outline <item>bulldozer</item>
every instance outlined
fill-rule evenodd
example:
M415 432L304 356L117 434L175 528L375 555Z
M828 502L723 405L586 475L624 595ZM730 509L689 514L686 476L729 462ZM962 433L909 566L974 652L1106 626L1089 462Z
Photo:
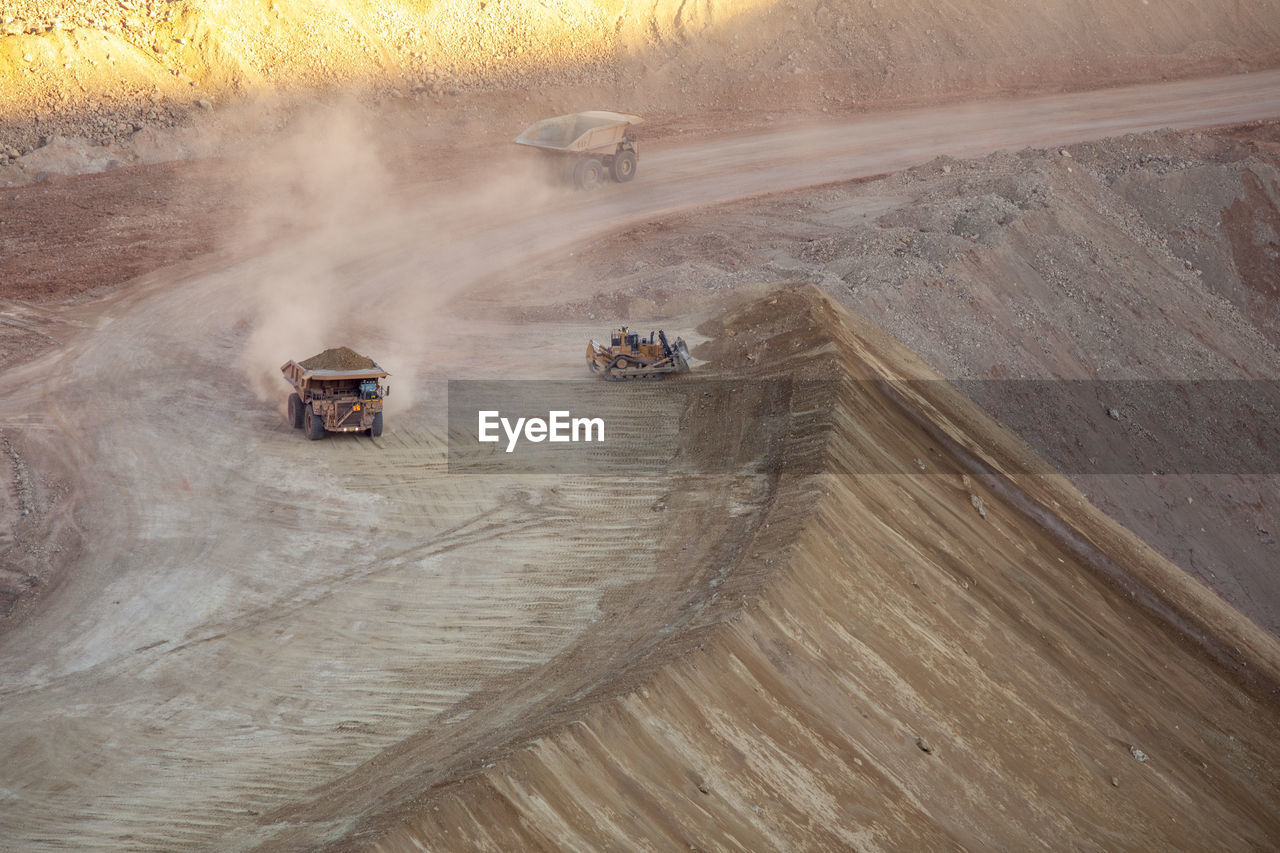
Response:
M586 356L587 364L591 372L611 381L622 381L638 379L655 379L671 373L686 373L689 369L689 351L683 339L677 338L673 344L669 343L663 331L651 332L647 338L623 326L612 333L609 346L600 345L593 339L589 341Z

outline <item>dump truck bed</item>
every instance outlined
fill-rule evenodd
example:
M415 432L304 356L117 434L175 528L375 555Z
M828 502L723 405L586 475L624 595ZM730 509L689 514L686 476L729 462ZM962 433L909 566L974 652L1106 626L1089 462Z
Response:
M588 111L550 118L535 123L515 139L516 143L545 149L575 153L602 152L612 153L627 132L629 126L643 122L639 116L608 111Z

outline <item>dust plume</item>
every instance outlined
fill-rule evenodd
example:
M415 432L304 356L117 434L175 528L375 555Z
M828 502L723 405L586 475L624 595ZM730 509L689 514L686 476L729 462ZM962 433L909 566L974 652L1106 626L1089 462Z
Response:
M357 103L315 107L247 160L244 183L253 212L229 239L229 248L257 256L244 264L240 298L249 326L239 365L258 398L282 406L285 398L278 368L288 359L302 359L331 346L349 345L391 372L395 395L387 401L389 410L409 408L421 397L425 380L432 376L430 353L456 344L457 321L443 314L446 301L501 269L511 255L491 248L479 237L493 224L551 203L562 190L549 186L532 158L500 153L497 166L469 179L425 174L406 183L392 180L391 172L403 173L405 164L392 159L404 155L381 143L379 119ZM448 177L450 190L442 195L440 178Z

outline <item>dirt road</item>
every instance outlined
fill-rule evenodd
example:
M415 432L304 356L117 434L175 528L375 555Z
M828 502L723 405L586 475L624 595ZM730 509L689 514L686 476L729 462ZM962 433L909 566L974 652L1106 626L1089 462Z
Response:
M970 157L1001 149L1051 146L1166 127L1184 128L1246 121L1280 114L1280 71L1029 99L1015 99L874 115L825 127L779 129L776 133L719 141L712 145L672 146L644 159L645 178L655 174L662 185L643 187L655 196L626 199L652 216L688 204L708 204L748 195L896 171L940 155Z
M1280 72L1087 94L893 114L760 136L659 143L643 153L640 181L587 197L545 191L517 176L441 188L423 202L370 215L380 185L326 186L312 199L311 234L235 263L176 276L163 271L107 300L58 312L62 344L47 356L0 374L0 426L43 496L22 523L64 550L47 554L42 592L0 636L0 836L22 849L226 847L335 841L367 819L484 765L487 754L536 730L697 621L714 590L707 583L742 551L773 506L774 490L759 478L611 483L592 478L465 478L444 473L441 379L471 376L560 377L578 374L584 339L605 329L563 322L504 328L451 315L448 302L628 223L757 193L875 174L930 159L1170 125L1212 124L1280 114ZM274 368L336 342L370 353L392 371L394 391L384 437L305 442L283 423L284 386ZM545 292L506 292L508 304L552 304L609 286L586 277ZM356 771L378 781L354 792L339 780Z
M388 258L382 269L389 279L414 277L424 265L432 271L432 292L470 290L475 281L563 253L574 242L593 239L627 224L751 196L892 172L939 156L968 157L1003 149L1050 146L1162 128L1204 127L1280 115L1280 71L1226 77L1027 99L1016 99L872 115L811 127L786 128L762 134L701 138L686 143L670 136L651 146L642 142L640 181L587 196L545 192L531 172L526 152L517 151L505 166L523 179L497 184L491 178L443 200L437 207L428 202L416 208L413 246L386 245L388 255L409 252L401 265ZM558 301L607 289L607 284L588 279L561 283L550 297ZM873 214L880 207L873 202L849 215Z

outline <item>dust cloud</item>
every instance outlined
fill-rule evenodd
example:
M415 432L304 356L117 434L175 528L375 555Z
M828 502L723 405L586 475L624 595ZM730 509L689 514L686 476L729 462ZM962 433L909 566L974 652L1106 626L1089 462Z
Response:
M252 213L227 237L228 250L258 256L244 264L237 298L247 330L237 363L257 398L283 408L285 396L277 368L289 359L302 359L331 346L349 346L372 358L393 375L394 396L388 399L388 411L403 410L421 400L432 371L430 354L455 342L458 319L441 315L446 301L500 270L505 260L480 238L492 224L556 203L568 190L551 185L537 158L521 151L496 153L493 167L462 181L451 180L445 193L441 176L425 175L411 183L396 182L391 173L406 171L393 158L404 155L381 144L378 120L357 102L312 108L245 158L244 189Z

